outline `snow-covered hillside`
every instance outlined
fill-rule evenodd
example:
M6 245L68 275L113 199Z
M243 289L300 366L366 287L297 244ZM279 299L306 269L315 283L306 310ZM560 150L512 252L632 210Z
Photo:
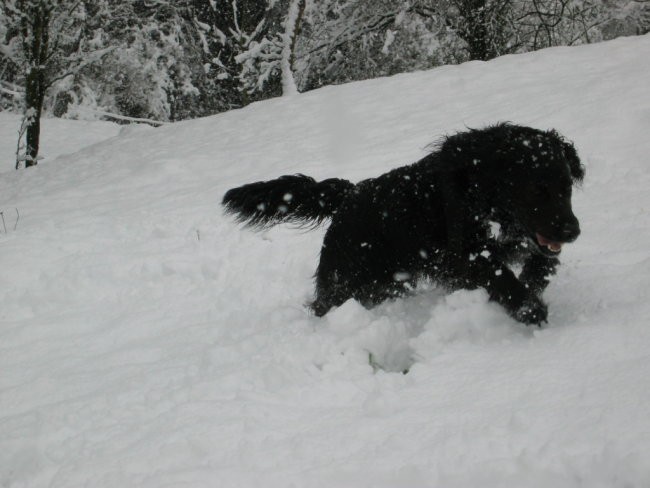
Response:
M117 135L123 129L117 124L106 122L82 122L70 120L43 118L41 124L41 149L38 155L44 159L39 162L45 164L59 156L73 153L84 147ZM21 123L21 116L5 112L0 112L0 173L15 170L15 164L18 134Z
M0 237L0 487L325 487L650 487L650 63L650 35L573 48L561 48L339 86L257 104L233 112L155 129L48 120L43 153L65 154L26 171L12 172L12 160L2 160L0 203L8 229ZM258 234L242 229L222 214L219 202L227 188L298 171L319 178L337 176L358 180L419 159L440 135L505 120L542 128L554 127L574 141L588 170L586 181L573 200L584 234L563 252L563 265L545 294L550 310L549 324L540 330L514 322L481 291L445 293L423 288L416 296L384 304L369 311L351 301L319 320L302 306L309 300L323 229L308 232L280 227ZM0 113L1 155L12 158L15 127ZM88 146L76 151L85 136Z

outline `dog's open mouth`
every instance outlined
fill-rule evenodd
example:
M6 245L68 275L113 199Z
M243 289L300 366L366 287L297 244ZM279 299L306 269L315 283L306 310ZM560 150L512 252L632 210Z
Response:
M563 242L554 241L545 237L538 233L536 233L537 244L538 243L540 247L545 248L554 253L558 253L562 250Z

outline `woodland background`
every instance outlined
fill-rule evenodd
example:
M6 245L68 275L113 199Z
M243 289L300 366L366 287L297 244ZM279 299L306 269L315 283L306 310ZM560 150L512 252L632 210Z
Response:
M86 119L141 118L164 122L200 117L244 106L252 102L297 91L303 92L330 85L475 60L486 60L505 54L525 52L551 46L590 43L621 36L647 33L650 29L650 2L643 0L143 0L2 0L0 7L0 109L26 113L43 112L51 116Z

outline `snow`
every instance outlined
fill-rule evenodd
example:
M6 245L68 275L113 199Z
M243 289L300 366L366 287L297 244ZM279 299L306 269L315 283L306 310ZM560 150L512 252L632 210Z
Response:
M120 131L129 129L110 122L93 122L43 118L41 122L41 138L39 156L44 158L38 164L46 164L62 155L75 153L84 147L117 135ZM6 112L0 112L0 173L15 170L18 132L21 124L21 116Z
M12 171L18 118L0 113L0 207L9 222L0 240L0 486L17 487L358 487L645 487L650 485L650 179L647 166L650 149L650 35L572 48L561 48L339 86L254 104L242 110L157 128L56 120L45 120L43 151L48 158L30 170ZM504 120L558 130L574 141L587 167L587 178L573 200L584 233L561 252L563 264L547 289L550 323L540 330L514 322L480 290L447 293L425 284L412 297L388 302L370 311L351 301L318 319L306 311L324 229L307 232L280 226L258 234L241 228L222 212L219 203L224 191L239 184L299 172L320 178L337 176L357 180L415 160L427 152L427 145L446 133ZM17 207L21 216L15 231L11 218Z

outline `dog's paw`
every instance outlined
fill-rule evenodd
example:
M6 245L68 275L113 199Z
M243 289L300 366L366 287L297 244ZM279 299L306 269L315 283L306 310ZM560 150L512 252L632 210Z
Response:
M517 309L513 315L515 319L527 325L537 325L541 326L542 323L547 322L548 310L547 305L538 298L533 295L525 300L523 304Z

